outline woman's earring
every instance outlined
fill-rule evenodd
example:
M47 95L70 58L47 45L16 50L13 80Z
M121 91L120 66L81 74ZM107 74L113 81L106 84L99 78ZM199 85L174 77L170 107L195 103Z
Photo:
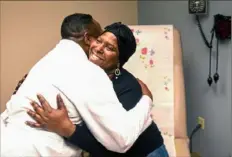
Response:
M119 63L118 66L115 70L115 75L117 80L118 78L121 74L121 72L119 68Z

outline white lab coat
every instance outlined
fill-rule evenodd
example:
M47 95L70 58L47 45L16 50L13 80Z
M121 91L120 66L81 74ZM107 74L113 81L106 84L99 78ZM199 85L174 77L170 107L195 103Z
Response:
M33 66L24 82L16 94L11 97L7 104L7 109L1 117L4 123L1 134L1 156L71 156L80 156L81 150L77 147L69 145L64 141L62 137L54 133L39 129L31 128L25 124L25 121L34 121L26 112L28 108L33 109L29 103L29 99L37 100L36 94L40 93L48 100L52 107L57 108L56 103L56 95L60 93L68 110L69 116L73 123L77 124L81 122L83 117L85 122L97 140L103 144L109 150L117 152L125 152L130 148L141 133L151 124L150 111L152 104L151 99L144 95L134 109L126 111L118 100L113 88L112 82L101 68L88 61L87 57L82 48L77 44L70 40L62 39L56 46L53 50L52 50Z

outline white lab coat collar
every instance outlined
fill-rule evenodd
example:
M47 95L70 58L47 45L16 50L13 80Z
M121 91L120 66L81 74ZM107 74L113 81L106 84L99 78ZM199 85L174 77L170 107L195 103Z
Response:
M65 53L66 56L69 52L70 55L74 54L72 55L80 57L79 59L89 60L88 59L88 58L86 54L80 45L73 41L68 39L61 39L59 43L56 45L56 49L58 49L60 53Z

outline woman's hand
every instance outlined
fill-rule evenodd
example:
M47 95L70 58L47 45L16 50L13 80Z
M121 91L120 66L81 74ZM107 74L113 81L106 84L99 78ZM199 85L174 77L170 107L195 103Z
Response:
M76 126L70 121L67 110L62 99L60 95L58 93L57 98L57 104L58 108L57 109L53 109L47 101L42 95L37 95L37 97L41 105L40 105L36 102L32 100L31 102L32 108L33 106L34 111L30 110L29 109L27 113L37 122L35 122L28 121L25 123L31 127L39 128L43 128L49 131L54 132L62 136L66 137L70 137L74 132L76 128Z
M143 95L146 95L150 97L153 102L153 96L151 92L147 86L144 82L137 78L139 84L140 84L142 91Z

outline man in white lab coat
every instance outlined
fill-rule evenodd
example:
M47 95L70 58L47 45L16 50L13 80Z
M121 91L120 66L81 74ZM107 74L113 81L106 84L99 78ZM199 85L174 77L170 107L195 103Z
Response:
M71 121L75 124L81 123L83 119L97 140L103 144L108 149L117 152L124 152L130 148L141 133L151 124L150 111L152 105L152 101L148 96L144 95L138 103L135 108L127 112L118 100L113 88L112 83L105 72L99 67L89 61L87 57L89 46L92 40L96 37L100 35L101 31L100 25L89 15L85 14L73 14L66 17L63 22L61 28L61 33L62 39L52 50L33 66L24 82L19 89L17 93L13 95L7 103L7 108L1 116L1 126L4 124L1 130L1 156L80 156L81 150L66 144L62 137L54 133L41 129L32 128L24 124L25 121L34 121L27 113L27 110L32 108L30 104L31 99L36 100L36 93L41 93L52 104L56 104L54 97L59 93L65 102ZM52 106L54 109L58 106ZM69 128L74 130L76 128Z

